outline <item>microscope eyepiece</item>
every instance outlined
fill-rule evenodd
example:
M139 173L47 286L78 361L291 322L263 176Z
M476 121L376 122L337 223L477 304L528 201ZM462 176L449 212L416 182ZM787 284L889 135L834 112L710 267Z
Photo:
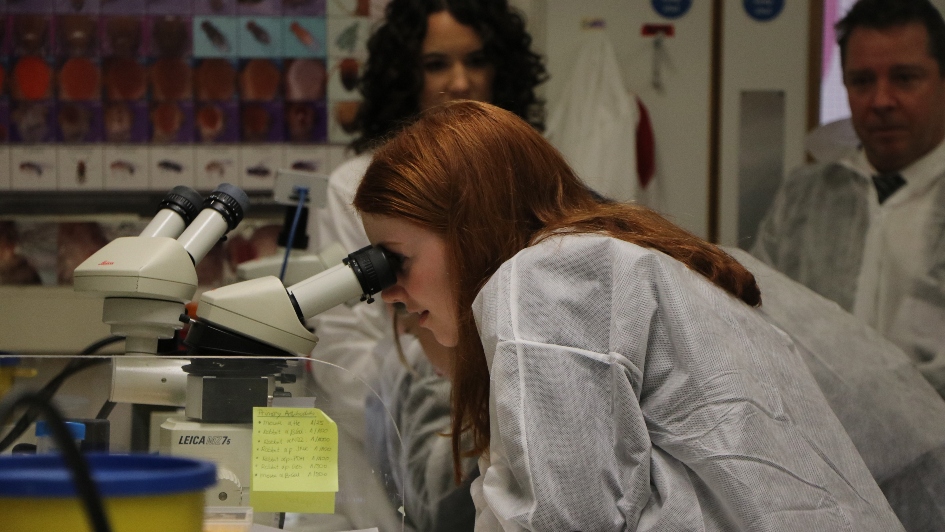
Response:
M375 294L392 285L396 282L396 273L398 266L396 259L380 247L368 246L350 254L343 262L352 268L361 286L364 295L369 296Z
M139 236L146 237L166 237L177 238L195 219L202 207L204 199L198 192L188 186L176 186L169 192L165 196L160 203L157 212Z
M176 186L163 198L157 210L169 209L175 212L181 216L186 224L190 224L194 219L201 209L204 199L197 191L192 188L185 186Z
M298 319L303 322L307 319L338 305L360 297L361 301L374 302L373 296L396 282L397 262L393 254L380 248L368 246L350 254L339 264L291 286L286 289L292 299Z
M250 205L250 201L246 193L241 189L228 183L223 183L216 188L204 201L204 207L213 209L221 214L221 215L227 223L229 230L233 230L242 220Z
M249 206L249 199L245 192L233 185L226 183L222 183L203 201L203 207L192 223L181 233L177 240L190 255L196 265L210 250L227 232L236 228Z

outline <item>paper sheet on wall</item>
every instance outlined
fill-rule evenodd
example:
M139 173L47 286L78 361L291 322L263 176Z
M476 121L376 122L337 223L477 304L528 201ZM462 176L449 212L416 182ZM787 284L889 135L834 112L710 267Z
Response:
M255 407L253 413L252 481L251 503L255 511L318 513L330 513L334 511L334 496L338 489L338 438L337 425L321 410L314 408L271 408Z

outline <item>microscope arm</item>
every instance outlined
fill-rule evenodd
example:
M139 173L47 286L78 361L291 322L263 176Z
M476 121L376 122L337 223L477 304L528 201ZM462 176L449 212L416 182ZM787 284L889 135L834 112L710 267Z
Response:
M275 277L265 277L237 283L206 292L199 299L195 318L185 341L192 349L193 354L210 354L252 356L307 356L319 340L304 324L306 320L337 305L358 297L363 301L373 302L372 296L395 283L397 266L385 249L370 246L350 254L342 263L287 288Z

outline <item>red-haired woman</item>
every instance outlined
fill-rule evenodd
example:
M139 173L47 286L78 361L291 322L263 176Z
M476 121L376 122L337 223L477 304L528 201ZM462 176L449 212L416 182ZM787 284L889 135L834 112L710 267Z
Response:
M349 147L357 155L339 166L330 176L325 209L316 209L311 228L315 250L336 242L351 252L368 244L359 219L349 206L374 148L413 119L424 109L452 99L484 100L515 113L540 131L544 126L544 104L536 88L548 78L542 57L535 52L522 14L505 0L393 0L385 2L384 17L367 42L368 54L356 81L359 102L352 126L356 131ZM441 361L449 350L437 344L426 330L418 330L406 319L399 324L410 333L394 335L390 314L380 305L337 306L313 319L320 341L312 356L348 369L350 378L338 379L335 372L313 372L320 396L329 396L338 416L353 420L363 415L364 423L346 423L361 429L349 449L363 442L371 465L385 481L395 508L403 504L405 530L471 530L473 507L466 485L453 486L449 442L439 435L449 427L449 382L439 375L449 370ZM365 399L361 379L380 393ZM465 463L466 477L476 475L473 457ZM378 525L361 520L352 522L352 529ZM398 350L405 362L398 361Z
M760 294L753 276L730 256L640 206L602 201L589 191L554 148L521 118L488 104L465 101L438 106L377 150L353 201L372 242L401 257L397 284L381 293L386 302L402 302L443 345L454 346L452 439L456 464L464 453L480 454L481 476L473 484L478 530L901 530L900 524L789 339L759 314ZM473 447L461 445L467 432Z

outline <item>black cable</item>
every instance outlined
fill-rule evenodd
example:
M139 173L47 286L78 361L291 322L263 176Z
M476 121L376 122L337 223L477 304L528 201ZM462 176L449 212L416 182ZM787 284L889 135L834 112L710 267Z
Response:
M96 419L102 420L106 420L117 404L107 399L96 416L95 420Z
M93 532L111 532L97 485L93 482L88 464L80 452L63 417L47 398L39 392L25 392L5 406L0 401L0 424L11 416L16 408L22 405L27 406L30 411L40 410L46 419L54 439L66 464L72 473L72 478L77 494L85 508Z
M89 359L84 357L93 354L100 349L124 339L118 336L109 336L91 344L78 353L78 358L73 358L60 372L36 393L48 402L68 378L82 370L106 362L106 359ZM35 408L29 408L20 418L11 430L0 442L0 453L6 449L27 430L30 425L39 416Z
M84 356L93 354L100 349L119 341L124 340L124 337L118 336L110 336L102 339L91 344L82 350L79 354L79 356Z

